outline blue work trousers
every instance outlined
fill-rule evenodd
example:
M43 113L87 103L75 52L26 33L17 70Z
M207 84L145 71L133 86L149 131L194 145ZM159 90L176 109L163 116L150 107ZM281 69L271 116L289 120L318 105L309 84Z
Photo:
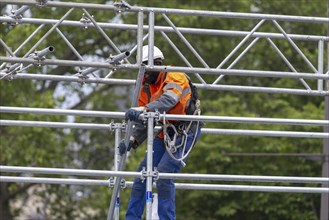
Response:
M175 187L173 179L160 179L155 183L157 184L158 198L158 213L160 220L172 220L176 219L175 214ZM162 139L155 137L153 144L153 167L157 167L158 173L178 173L182 167L182 163L173 159L166 150ZM143 181L139 178L135 178L133 183L131 195L128 207L126 214L126 220L141 220L144 209L146 202L146 181ZM185 150L186 153L190 148L194 139L194 135L192 131L188 132L186 147ZM146 154L143 160L138 167L137 172L140 172L143 168L147 166L147 156ZM183 147L178 148L174 155L177 158L181 158ZM200 128L197 133L196 142L199 138L201 133L201 129ZM179 143L181 142L181 138L179 137L176 142ZM184 161L186 161L186 157Z

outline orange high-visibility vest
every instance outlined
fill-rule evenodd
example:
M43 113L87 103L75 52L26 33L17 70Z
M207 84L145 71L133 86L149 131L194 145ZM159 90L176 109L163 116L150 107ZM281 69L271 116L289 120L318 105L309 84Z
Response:
M158 99L161 95L165 93L169 95L178 100L175 106L165 113L172 114L180 114L185 115L192 94L191 89L189 85L189 81L186 76L184 72L160 72L159 77L158 75L157 83L148 85L145 85L144 81L141 89L138 104L140 106L145 106L149 103ZM149 87L149 95L147 90L147 86Z

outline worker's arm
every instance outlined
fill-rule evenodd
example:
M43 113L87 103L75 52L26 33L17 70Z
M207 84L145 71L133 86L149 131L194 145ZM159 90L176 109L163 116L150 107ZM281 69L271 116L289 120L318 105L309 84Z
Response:
M147 104L146 106L148 111L154 111L157 109L160 113L169 111L172 108L178 103L181 97L186 79L185 77L181 76L176 73L178 75L172 76L172 74L168 74L165 81L165 86L161 89L163 89L163 94L156 100Z

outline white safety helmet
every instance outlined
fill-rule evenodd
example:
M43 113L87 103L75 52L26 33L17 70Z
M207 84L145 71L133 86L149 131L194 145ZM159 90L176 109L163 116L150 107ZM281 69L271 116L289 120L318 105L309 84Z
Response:
M154 46L154 57L153 55L154 59L156 59L161 58L163 61L164 57L164 56L162 52L158 47ZM146 46L143 46L142 51L142 62L147 61L148 61L148 45L144 45Z

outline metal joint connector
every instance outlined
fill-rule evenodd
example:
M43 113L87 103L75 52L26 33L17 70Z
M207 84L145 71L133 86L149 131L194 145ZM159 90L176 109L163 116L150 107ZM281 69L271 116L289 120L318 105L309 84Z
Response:
M109 131L112 132L116 129L120 129L124 131L125 131L126 127L126 125L123 121L123 123L116 123L112 120L109 124Z
M113 120L109 123L109 130L111 133L115 130L116 126L116 125Z
M127 186L125 179L121 179L120 184L121 189L124 190Z
M91 20L86 16L85 15L83 12L82 17L80 20L80 22L83 24L83 28L86 29L88 28L88 24L92 23L91 22Z
M145 167L143 167L141 171L141 179L142 183L143 183L147 176L147 172Z
M126 51L119 54L112 56L111 54L109 58L107 61L108 62L110 63L108 64L116 65L120 65L123 61L126 58L130 56L130 52L128 51Z
M38 61L35 65L37 66L41 66L43 64L40 62L46 59L45 56L50 53L54 51L56 49L52 46L50 46L40 51L35 51L35 52L30 54L29 57L30 58L34 59Z
M120 13L125 11L129 9L131 9L131 7L126 1L122 0L119 2L115 2L114 5L117 9L118 12Z
M108 180L108 188L113 188L115 184L115 180L114 177L110 177Z
M38 8L39 7L45 7L47 2L49 1L47 0L36 0Z
M160 121L160 112L156 109L155 111L154 118L156 122Z
M141 118L144 123L147 122L149 115L149 113L145 110L144 110L141 115Z
M86 84L86 80L90 77L86 76L77 74L79 75L77 75L79 79L78 81L81 85L85 85Z
M154 166L154 170L152 176L154 177L154 181L157 181L159 178L159 173L156 166L155 168Z
M143 183L144 181L147 177L151 177L150 176L154 178L154 181L157 181L159 178L159 173L156 167L155 166L154 171L149 171L151 172L146 171L146 169L144 166L141 172L141 179Z

